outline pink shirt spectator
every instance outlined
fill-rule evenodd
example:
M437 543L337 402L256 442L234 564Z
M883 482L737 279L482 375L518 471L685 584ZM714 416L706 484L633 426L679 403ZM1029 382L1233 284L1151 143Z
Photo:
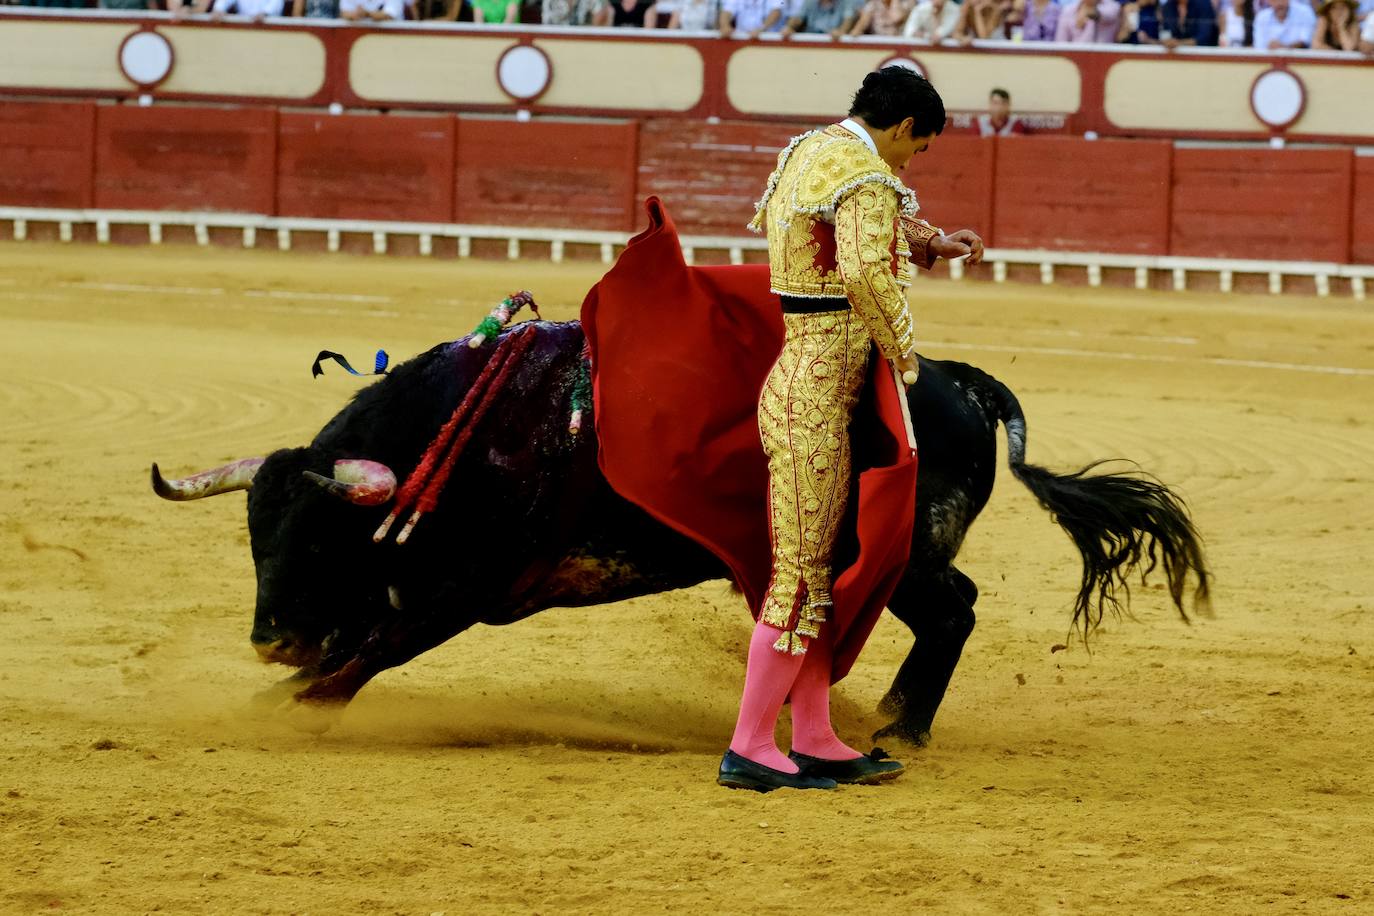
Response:
M1024 41L1055 41L1057 25L1061 14L1061 8L1057 0L1026 0L1022 25L1022 37Z
M1115 42L1120 19L1120 4L1115 0L1079 0L1079 2L1066 4L1061 8L1056 28L1055 38L1057 42L1110 44ZM1097 14L1095 19L1089 16L1093 11ZM1080 9L1084 14L1080 20Z
M915 5L914 0L868 0L867 4L862 7L859 19L850 34L870 34L882 36L899 36Z
M976 118L971 128L972 132L982 137L1007 136L1017 136L1024 135L1028 132L1026 126L1017 115L1011 115L1000 126L993 123L991 115L984 113Z

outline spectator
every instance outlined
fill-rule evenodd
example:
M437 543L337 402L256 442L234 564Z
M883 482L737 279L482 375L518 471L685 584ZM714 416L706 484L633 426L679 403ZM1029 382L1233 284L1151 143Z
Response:
M1325 0L1317 10L1317 21L1311 48L1321 50L1356 51L1359 44L1359 25L1356 18L1357 6L1354 0Z
M1374 55L1374 13L1365 17L1360 37L1360 41L1359 50L1366 54Z
M719 24L719 0L679 0L671 12L668 28L694 32L709 31L717 28ZM664 11L664 4L659 4L660 13Z
M1141 45L1158 43L1160 36L1160 12L1158 0L1137 0L1122 7L1118 37L1118 42Z
M1217 46L1217 27L1212 0L1165 0L1159 6L1159 42L1171 50L1179 46Z
M241 16L249 17L258 23L269 16L279 17L283 14L284 0L213 0L210 9L212 19L219 20L231 12Z
M849 31L856 17L851 0L805 0L796 16L790 18L782 31L782 38L787 39L797 32L813 34L828 34L832 40L837 40Z
M1218 21L1219 47L1242 48L1249 44L1249 32L1253 25L1255 6L1254 0L1218 0L1217 13Z
M1309 47L1316 27L1316 14L1305 3L1288 0L1271 0L1269 8L1261 10L1255 17L1253 27L1253 46L1258 50L1278 50Z
M339 0L340 18L350 21L381 21L402 20L404 15L403 0Z
M964 0L961 9L961 17L952 36L966 46L976 39L999 39L1004 37L1006 22L1011 13L1013 0Z
M855 36L869 34L881 36L894 37L901 35L904 26L914 7L916 0L866 0L849 34Z
M611 25L615 27L646 28L657 28L657 11L653 0L612 0L609 6L611 13Z
M960 6L950 0L923 0L914 9L906 22L902 33L904 37L934 44L938 44L952 37L960 19ZM1054 0L1045 0L1052 4Z
M519 0L469 0L473 14L473 22L480 24L516 24L519 20Z
M1029 131L1020 118L1011 112L1010 96L1007 90L1000 88L994 88L989 95L989 109L987 113L979 115L971 129L981 137L1024 135Z
M340 18L340 0L293 0L292 16L298 18L335 19Z
M1067 43L1092 44L1110 44L1115 42L1121 17L1121 8L1117 0L1080 0L1065 5L1061 12L1056 28L1056 41Z
M722 37L728 38L733 37L736 30L744 32L747 39L753 40L781 20L783 8L783 0L722 0L719 24Z
M597 14L605 4L605 0L542 0L540 18L541 25L582 26L593 24Z
M786 24L793 19L801 17L803 8L806 4L806 0L782 0L781 7L781 14L779 20L766 31L780 34L785 28ZM845 2L852 2L852 0L845 0Z
M1356 13L1356 17L1357 21L1362 23L1366 22L1369 16L1374 13L1374 0L1358 0L1358 5Z
M1016 0L1009 21L1012 25L1020 25L1022 41L1053 41L1061 9L1057 0Z

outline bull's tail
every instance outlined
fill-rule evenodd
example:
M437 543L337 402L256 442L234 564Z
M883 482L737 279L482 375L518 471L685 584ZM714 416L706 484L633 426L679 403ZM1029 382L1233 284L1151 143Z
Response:
M1092 473L1108 462L1097 461L1071 473L1059 474L1026 462L1026 420L1017 398L1003 383L985 374L982 386L1007 429L1010 468L1073 541L1083 559L1082 575L1072 622L1085 636L1100 623L1106 609L1118 613L1129 607L1130 582L1138 573L1142 584L1155 569L1162 569L1172 601L1185 621L1189 619L1183 601L1190 573L1196 581L1191 598L1196 612L1207 614L1210 577L1200 539L1184 501L1160 481L1138 470Z

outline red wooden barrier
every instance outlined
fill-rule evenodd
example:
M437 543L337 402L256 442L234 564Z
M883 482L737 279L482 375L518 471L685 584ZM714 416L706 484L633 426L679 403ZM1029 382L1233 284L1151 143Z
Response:
M968 228L978 232L989 245L998 244L994 238L994 174L997 143L977 137L943 135L936 138L927 152L914 156L901 178L914 190L921 207L920 216L947 231Z
M273 109L96 106L92 103L0 102L0 206L148 210L217 210L325 218L636 230L642 221L640 199L653 193L664 197L684 234L741 235L779 150L803 124L661 120L630 123L487 120L475 118L279 114ZM1096 141L1043 137L990 139L938 137L930 152L916 157L903 177L916 189L924 217L948 229L970 226L996 246L1191 256L1374 263L1374 159L1345 150L1175 149L1166 141Z
M1153 255L1168 254L1170 159L1173 147L1167 141L1085 141L1074 138L1020 137L997 139L995 169L996 199L992 233L999 248L1073 250Z
M284 216L448 223L453 220L455 123L454 117L352 116L282 113L279 122L276 183L278 213Z
M1354 160L1351 235L1351 261L1361 264L1374 264L1374 157L1357 156Z
M1348 261L1350 254L1350 209L1353 157L1352 150L1291 150L1179 149L1174 154L1173 187L1172 254L1187 256L1296 260Z
M88 102L68 103L40 103L0 102L0 205L49 208L84 208L92 205L92 151L96 104Z
M656 194L663 198L680 232L687 234L743 236L779 153L791 137L808 129L808 125L747 122L725 122L716 124L662 120L647 122L641 126L638 174L638 198Z
M94 206L111 209L197 211L203 210L274 214L277 122L276 109L101 106L96 117Z
M458 123L455 198L455 218L460 223L631 231L638 221L635 181L637 123L525 122L461 118Z

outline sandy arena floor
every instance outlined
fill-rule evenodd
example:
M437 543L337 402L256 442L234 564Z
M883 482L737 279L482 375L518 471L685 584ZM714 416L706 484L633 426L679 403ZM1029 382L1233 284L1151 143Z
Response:
M173 475L307 441L361 382L336 371L312 381L308 365L319 348L342 350L362 366L378 346L399 359L466 332L505 291L532 288L550 318L571 318L600 266L0 244L0 727L0 912L345 913L629 912L810 913L1374 912L1374 536L1374 310L1355 302L923 283L914 292L925 354L977 362L1017 390L1029 416L1031 460L1064 470L1103 456L1131 456L1185 494L1208 541L1216 577L1216 619L1181 624L1157 589L1137 593L1135 621L1109 622L1093 651L1050 652L1065 636L1078 565L1067 540L1007 473L963 551L963 566L981 585L980 620L927 750L890 747L909 767L896 784L821 794L727 792L713 779L733 722L749 619L721 583L604 608L553 611L508 629L478 628L371 684L332 732L317 738L241 715L249 696L287 672L259 665L247 641L255 591L241 494L179 506L157 500L146 484L151 460ZM910 643L903 627L888 617L842 691L838 719L856 744L881 722L871 711ZM665 634L696 651L665 666L653 649Z

